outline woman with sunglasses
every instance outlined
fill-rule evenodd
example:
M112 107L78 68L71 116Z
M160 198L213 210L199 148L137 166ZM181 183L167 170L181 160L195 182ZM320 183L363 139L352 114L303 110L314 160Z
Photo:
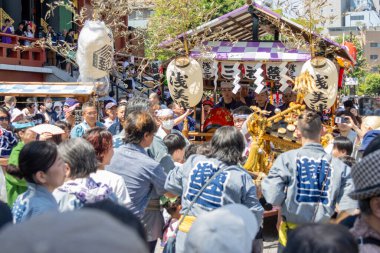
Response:
M5 166L7 165L8 158L11 153L12 148L17 144L17 140L13 133L9 131L10 125L10 117L9 113L4 107L0 107L0 166ZM5 185L6 183L5 176L2 169L0 168L0 200L6 201L7 199L7 193Z
M10 154L13 147L17 144L17 140L13 133L10 131L10 117L9 113L4 107L0 107L0 158L9 157Z

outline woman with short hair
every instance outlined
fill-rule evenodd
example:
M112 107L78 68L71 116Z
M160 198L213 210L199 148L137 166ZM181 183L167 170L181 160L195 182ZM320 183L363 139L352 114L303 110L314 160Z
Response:
M54 125L62 129L66 133L61 134L61 139L62 141L66 141L66 140L70 139L71 126L70 123L69 123L65 121L58 121L54 123Z
M105 170L105 166L110 164L110 162L114 154L112 135L107 129L99 127L95 127L95 128L88 130L83 136L84 139L91 143L95 150L98 162L98 170L94 173L91 174L91 176L96 182L100 183L105 184L111 187L117 198L119 203L124 206L130 202L130 197L126 186L124 180L121 176L111 172Z
M66 166L60 155L58 154L57 147L54 143L42 141L34 141L25 145L20 152L19 161L19 168L23 177L28 182L28 190L24 193L18 196L13 206L13 219L16 224L30 218L49 211L58 211L58 205L52 194L55 189L63 184L67 173Z
M165 189L170 192L177 195L182 195L182 214L188 211L189 206L204 185L217 173L221 170L224 170L212 180L202 192L185 218L184 222L180 224L176 242L176 252L185 252L184 245L188 233L192 224L198 216L204 213L218 208L228 204L239 203L248 207L256 216L260 225L262 219L263 209L256 195L256 188L251 177L246 170L239 165L245 146L244 138L240 131L234 127L227 126L217 129L211 141L211 148L210 153L206 156L196 154L189 157L182 167L177 167L169 172L165 185Z
M90 175L98 170L98 162L94 148L90 143L82 138L75 138L64 142L59 145L58 149L63 159L68 165L70 172L68 176L68 180L60 187L55 190L53 194L58 203L60 211L66 211L80 208L87 203L93 203L105 199L109 199L116 201L117 199L111 188L105 184L96 182Z

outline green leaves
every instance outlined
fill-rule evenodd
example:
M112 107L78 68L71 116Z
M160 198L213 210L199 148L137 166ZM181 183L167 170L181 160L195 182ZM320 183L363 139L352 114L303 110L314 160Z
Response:
M380 74L376 73L372 73L374 74L369 74L365 79L365 94L368 95L380 95Z
M227 13L245 4L245 0L216 0L212 1L208 0L157 0L153 3L155 4L154 13L150 18L148 26L146 44L146 56L151 59L155 59L166 60L178 54L183 54L184 50L184 45L183 40L176 38L178 35L190 30L195 29L202 24ZM201 44L205 39L205 34L198 36L187 35L187 40L189 41L190 47ZM162 48L160 44L168 40L175 40L168 48ZM222 35L216 37L223 39L222 31L212 31L216 36L218 32Z
M347 77L358 78L359 82L359 95L365 94L367 91L366 76L368 76L369 72L368 65L367 61L364 56L364 52L363 48L362 43L361 44L362 38L359 36L353 36L347 35L344 37L344 41L349 41L355 44L357 51L357 57L356 64L353 68L353 70L348 72L346 75ZM339 36L335 41L340 44L343 43L343 36Z

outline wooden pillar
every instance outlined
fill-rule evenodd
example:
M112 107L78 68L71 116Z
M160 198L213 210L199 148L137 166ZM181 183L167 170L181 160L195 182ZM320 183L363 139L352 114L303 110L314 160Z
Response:
M184 119L183 126L182 134L187 138L189 137L189 135L188 121L187 117Z

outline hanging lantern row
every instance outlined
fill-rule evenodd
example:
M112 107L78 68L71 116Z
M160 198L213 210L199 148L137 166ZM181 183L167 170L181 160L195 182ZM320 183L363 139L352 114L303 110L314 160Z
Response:
M285 62L279 63L258 63L220 62L216 65L215 62L199 62L193 58L184 56L175 59L168 65L166 75L168 86L171 96L175 102L181 105L185 108L193 107L201 101L203 93L203 82L204 78L210 79L214 78L214 82L216 86L219 75L228 80L233 80L234 87L233 92L237 93L241 87L239 83L242 78L253 80L256 87L255 92L259 94L265 86L269 86L272 90L274 88L277 95L279 91L283 92L289 85L291 80L300 74L307 71L312 75L316 85L315 90L306 95L304 100L308 107L318 111L328 109L334 104L343 74L343 71L339 71L334 63L326 58L320 57L315 58L304 63L289 63Z
M218 78L219 76L227 80L234 80L237 75L242 79L254 81L254 85L260 86L265 80L268 85L273 82L274 82L281 86L280 90L282 91L289 87L290 81L295 79L301 72L304 62L269 62L265 63L257 62L250 62L238 63L238 68L235 62L228 62L206 61L200 61L202 68L203 78L207 80ZM339 68L339 81L338 85L341 89L344 72L344 68Z

